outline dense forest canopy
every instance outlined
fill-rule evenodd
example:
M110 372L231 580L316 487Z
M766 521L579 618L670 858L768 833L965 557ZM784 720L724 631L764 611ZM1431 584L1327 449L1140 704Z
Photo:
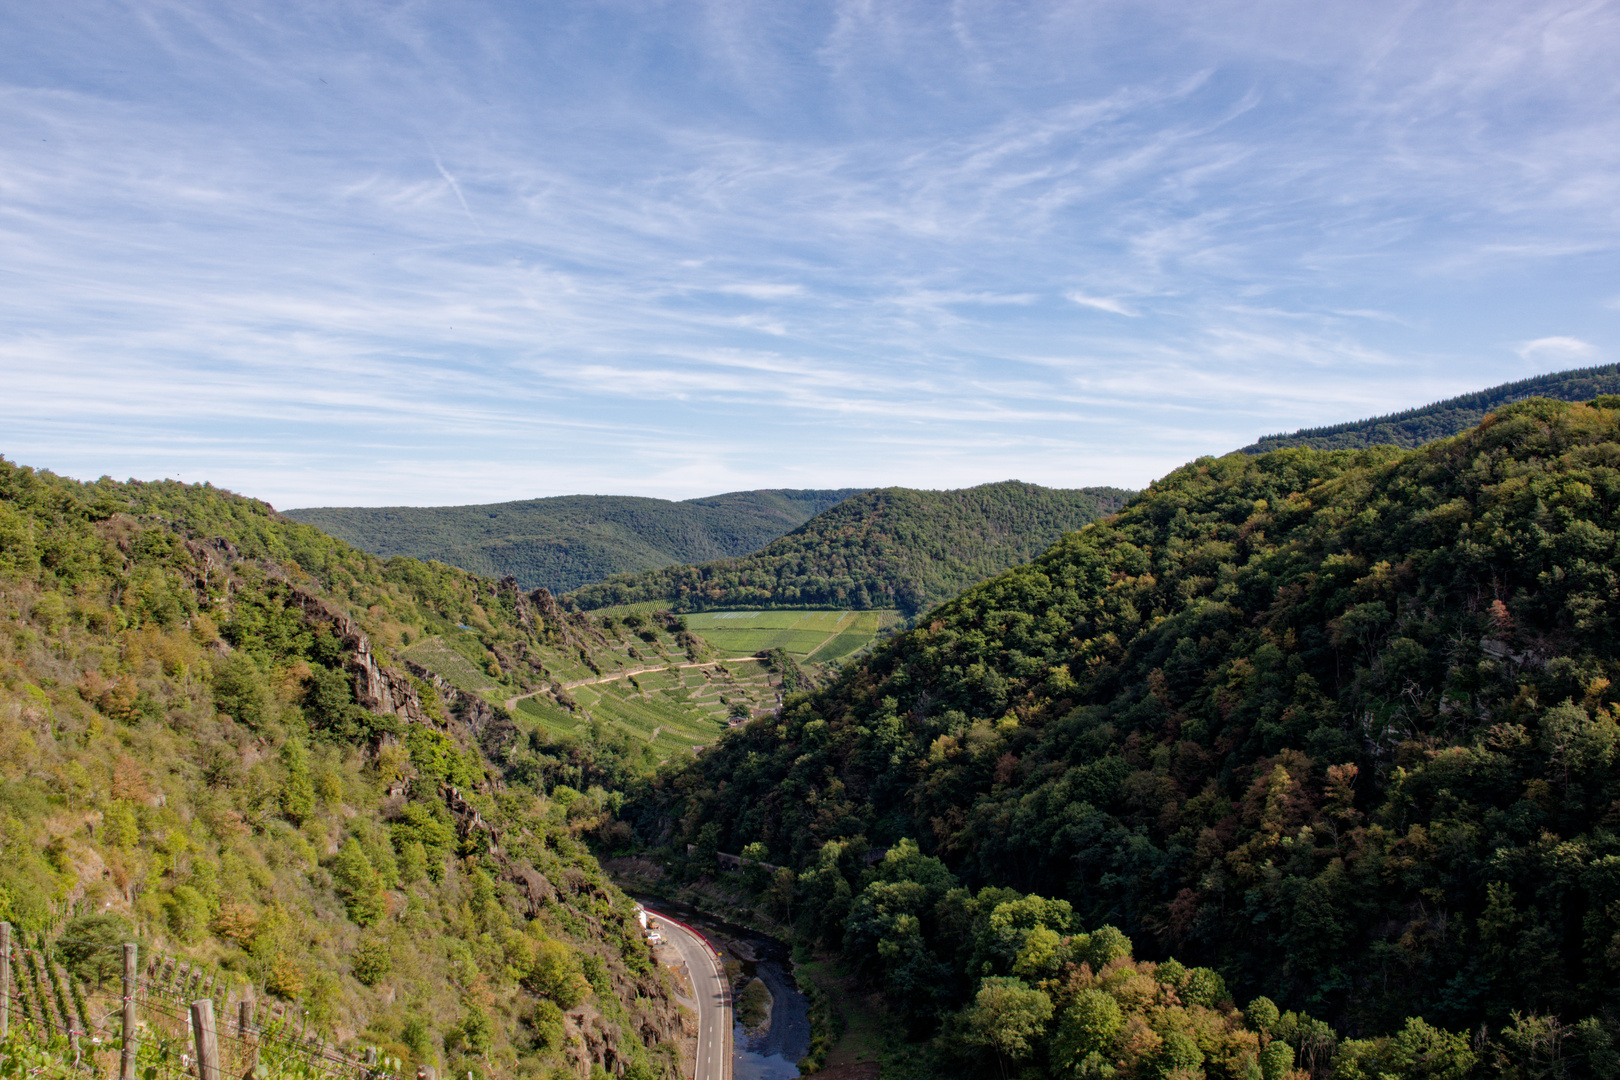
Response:
M682 1024L666 977L652 960L629 900L607 881L580 836L601 820L607 795L539 784L537 777L560 761L490 704L391 665L391 648L448 623L464 623L480 636L492 677L513 690L544 685L543 660L579 646L580 625L511 586L409 559L379 560L251 500L201 485L75 482L0 460L0 916L22 934L77 939L94 932L206 966L239 990L295 1006L321 1037L467 1076L583 1076L595 1065L643 1080L678 1075Z
M1126 504L1122 492L1087 493L1091 523L1027 552L1015 534L1071 511L1070 494L1008 483L946 494L887 490L857 495L791 535L752 581L711 576L677 602L698 607L754 588L754 606L783 603L819 579L781 567L837 568L842 589L913 583L923 599L1010 563L837 675L659 771L631 739L562 739L494 702L546 694L545 716L573 709L557 672L598 668L623 627L441 563L377 557L206 484L75 482L0 461L0 916L26 932L72 933L97 917L304 1010L338 1041L477 1076L676 1075L682 1021L631 913L588 849L659 855L671 878L712 888L720 851L747 859L727 884L791 927L801 949L832 949L903 1033L884 1075L1262 1080L1620 1076L1620 395L1584 403L1534 398L1500 408L1464 434L1416 449L1287 450L1195 460ZM395 659L408 644L456 640L490 683L485 697ZM659 657L704 651L673 611L621 620ZM803 675L773 655L785 691Z
M512 576L523 590L544 587L556 594L617 574L751 553L860 489L804 490L783 489L736 492L679 502L626 496L569 496L483 505L439 507L333 507L290 510L285 517L315 526L363 550L383 556L403 555L422 560L435 560L492 578Z
M1055 489L1011 481L946 492L887 487L854 495L750 556L621 576L576 590L569 598L588 609L645 601L668 601L677 612L736 607L898 608L911 614L947 599L970 585L1039 554L1059 537L1121 507L1131 493L1115 488Z
M745 851L797 873L791 892L803 931L854 949L900 1010L967 1023L957 1008L983 998L986 975L1018 977L1016 947L994 962L976 960L961 930L1027 891L1049 907L1004 919L1050 930L1043 949L1112 923L1148 957L1174 956L1217 972L1238 1002L1264 997L1348 1035L1424 1041L1429 1031L1479 1032L1423 1066L1347 1058L1338 1076L1459 1076L1497 1060L1492 1075L1616 1075L1612 1043L1620 1001L1620 689L1620 397L1584 405L1535 398L1501 409L1465 435L1415 450L1292 450L1199 459L1164 478L1115 516L1064 537L1045 554L951 600L817 694L790 698L780 718L752 722L686 768L657 778L626 809L647 835L707 850ZM872 848L912 852L890 885L861 859ZM1539 1072L1513 1062L1552 1061L1560 1037L1569 1053ZM1026 958L1026 989L1053 963ZM1010 982L989 996L1017 998Z
M1409 448L1462 433L1477 425L1485 414L1504 405L1536 396L1575 402L1590 400L1601 395L1620 393L1620 365L1610 364L1534 377L1505 384L1414 409L1366 420L1267 436L1242 449L1243 453L1257 454L1287 447L1304 446L1325 450L1363 448L1380 445L1391 445Z

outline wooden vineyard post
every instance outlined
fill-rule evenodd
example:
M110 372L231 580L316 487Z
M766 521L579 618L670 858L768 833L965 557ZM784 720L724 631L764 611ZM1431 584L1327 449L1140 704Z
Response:
M246 1044L250 1036L256 1032L255 1022L256 1002L250 999L243 998L238 1003L238 1013L237 1036ZM260 1050L256 1042L252 1044L251 1057L251 1066L256 1068L260 1060ZM248 1072L253 1072L251 1067Z
M135 1000L138 984L137 944L127 942L123 947L122 1049L120 1071L120 1080L135 1080L136 1052L136 1017Z
M195 1043L198 1080L221 1080L218 1043L214 1022L212 998L204 998L191 1002L190 1013Z
M7 922L0 922L0 1038L5 1038L9 1032L9 1021L11 986L11 924Z

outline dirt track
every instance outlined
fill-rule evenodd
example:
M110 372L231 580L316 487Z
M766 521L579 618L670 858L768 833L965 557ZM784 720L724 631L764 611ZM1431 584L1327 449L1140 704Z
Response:
M629 668L597 677L570 681L560 685L565 689L571 689L582 686L595 685L615 681L645 673L667 670L671 665L666 663L633 668ZM755 660L753 656L720 659L703 662L690 662L673 665L681 669L703 668L717 666L724 663L743 662ZM538 690L506 700L505 707L509 710L516 708L517 702L547 692L546 690Z

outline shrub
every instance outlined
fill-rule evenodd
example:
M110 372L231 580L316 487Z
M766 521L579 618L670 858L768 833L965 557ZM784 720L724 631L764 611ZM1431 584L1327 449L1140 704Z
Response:
M237 651L222 659L215 665L213 677L213 697L216 708L221 712L229 715L237 722L255 730L260 729L267 718L271 704L270 693L263 674L249 654Z
M364 985L373 986L392 971L392 959L391 950L387 941L381 937L373 935L362 939L353 956L351 964L354 977Z
M585 975L577 955L560 942L549 940L538 943L528 971L523 976L523 984L532 991L549 999L566 1011L580 1003L591 990L591 986Z
M135 940L133 929L126 920L116 914L100 913L76 916L63 927L58 950L70 973L80 981L100 987L109 981L121 978L123 961L121 945Z
M183 943L194 944L200 941L206 932L213 914L206 898L192 886L182 884L176 886L162 901L166 919L171 930Z

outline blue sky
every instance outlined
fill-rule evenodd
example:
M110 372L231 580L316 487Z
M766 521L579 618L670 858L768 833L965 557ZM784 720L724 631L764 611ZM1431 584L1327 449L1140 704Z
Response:
M0 10L0 374L6 386L0 454L70 475L208 480L280 506L465 503L580 492L686 497L752 487L958 486L1013 477L1054 486L1141 485L1196 455L1228 452L1262 434L1378 414L1541 372L1612 361L1620 352L1620 3L1491 2L843 3L168 2L77 0Z

